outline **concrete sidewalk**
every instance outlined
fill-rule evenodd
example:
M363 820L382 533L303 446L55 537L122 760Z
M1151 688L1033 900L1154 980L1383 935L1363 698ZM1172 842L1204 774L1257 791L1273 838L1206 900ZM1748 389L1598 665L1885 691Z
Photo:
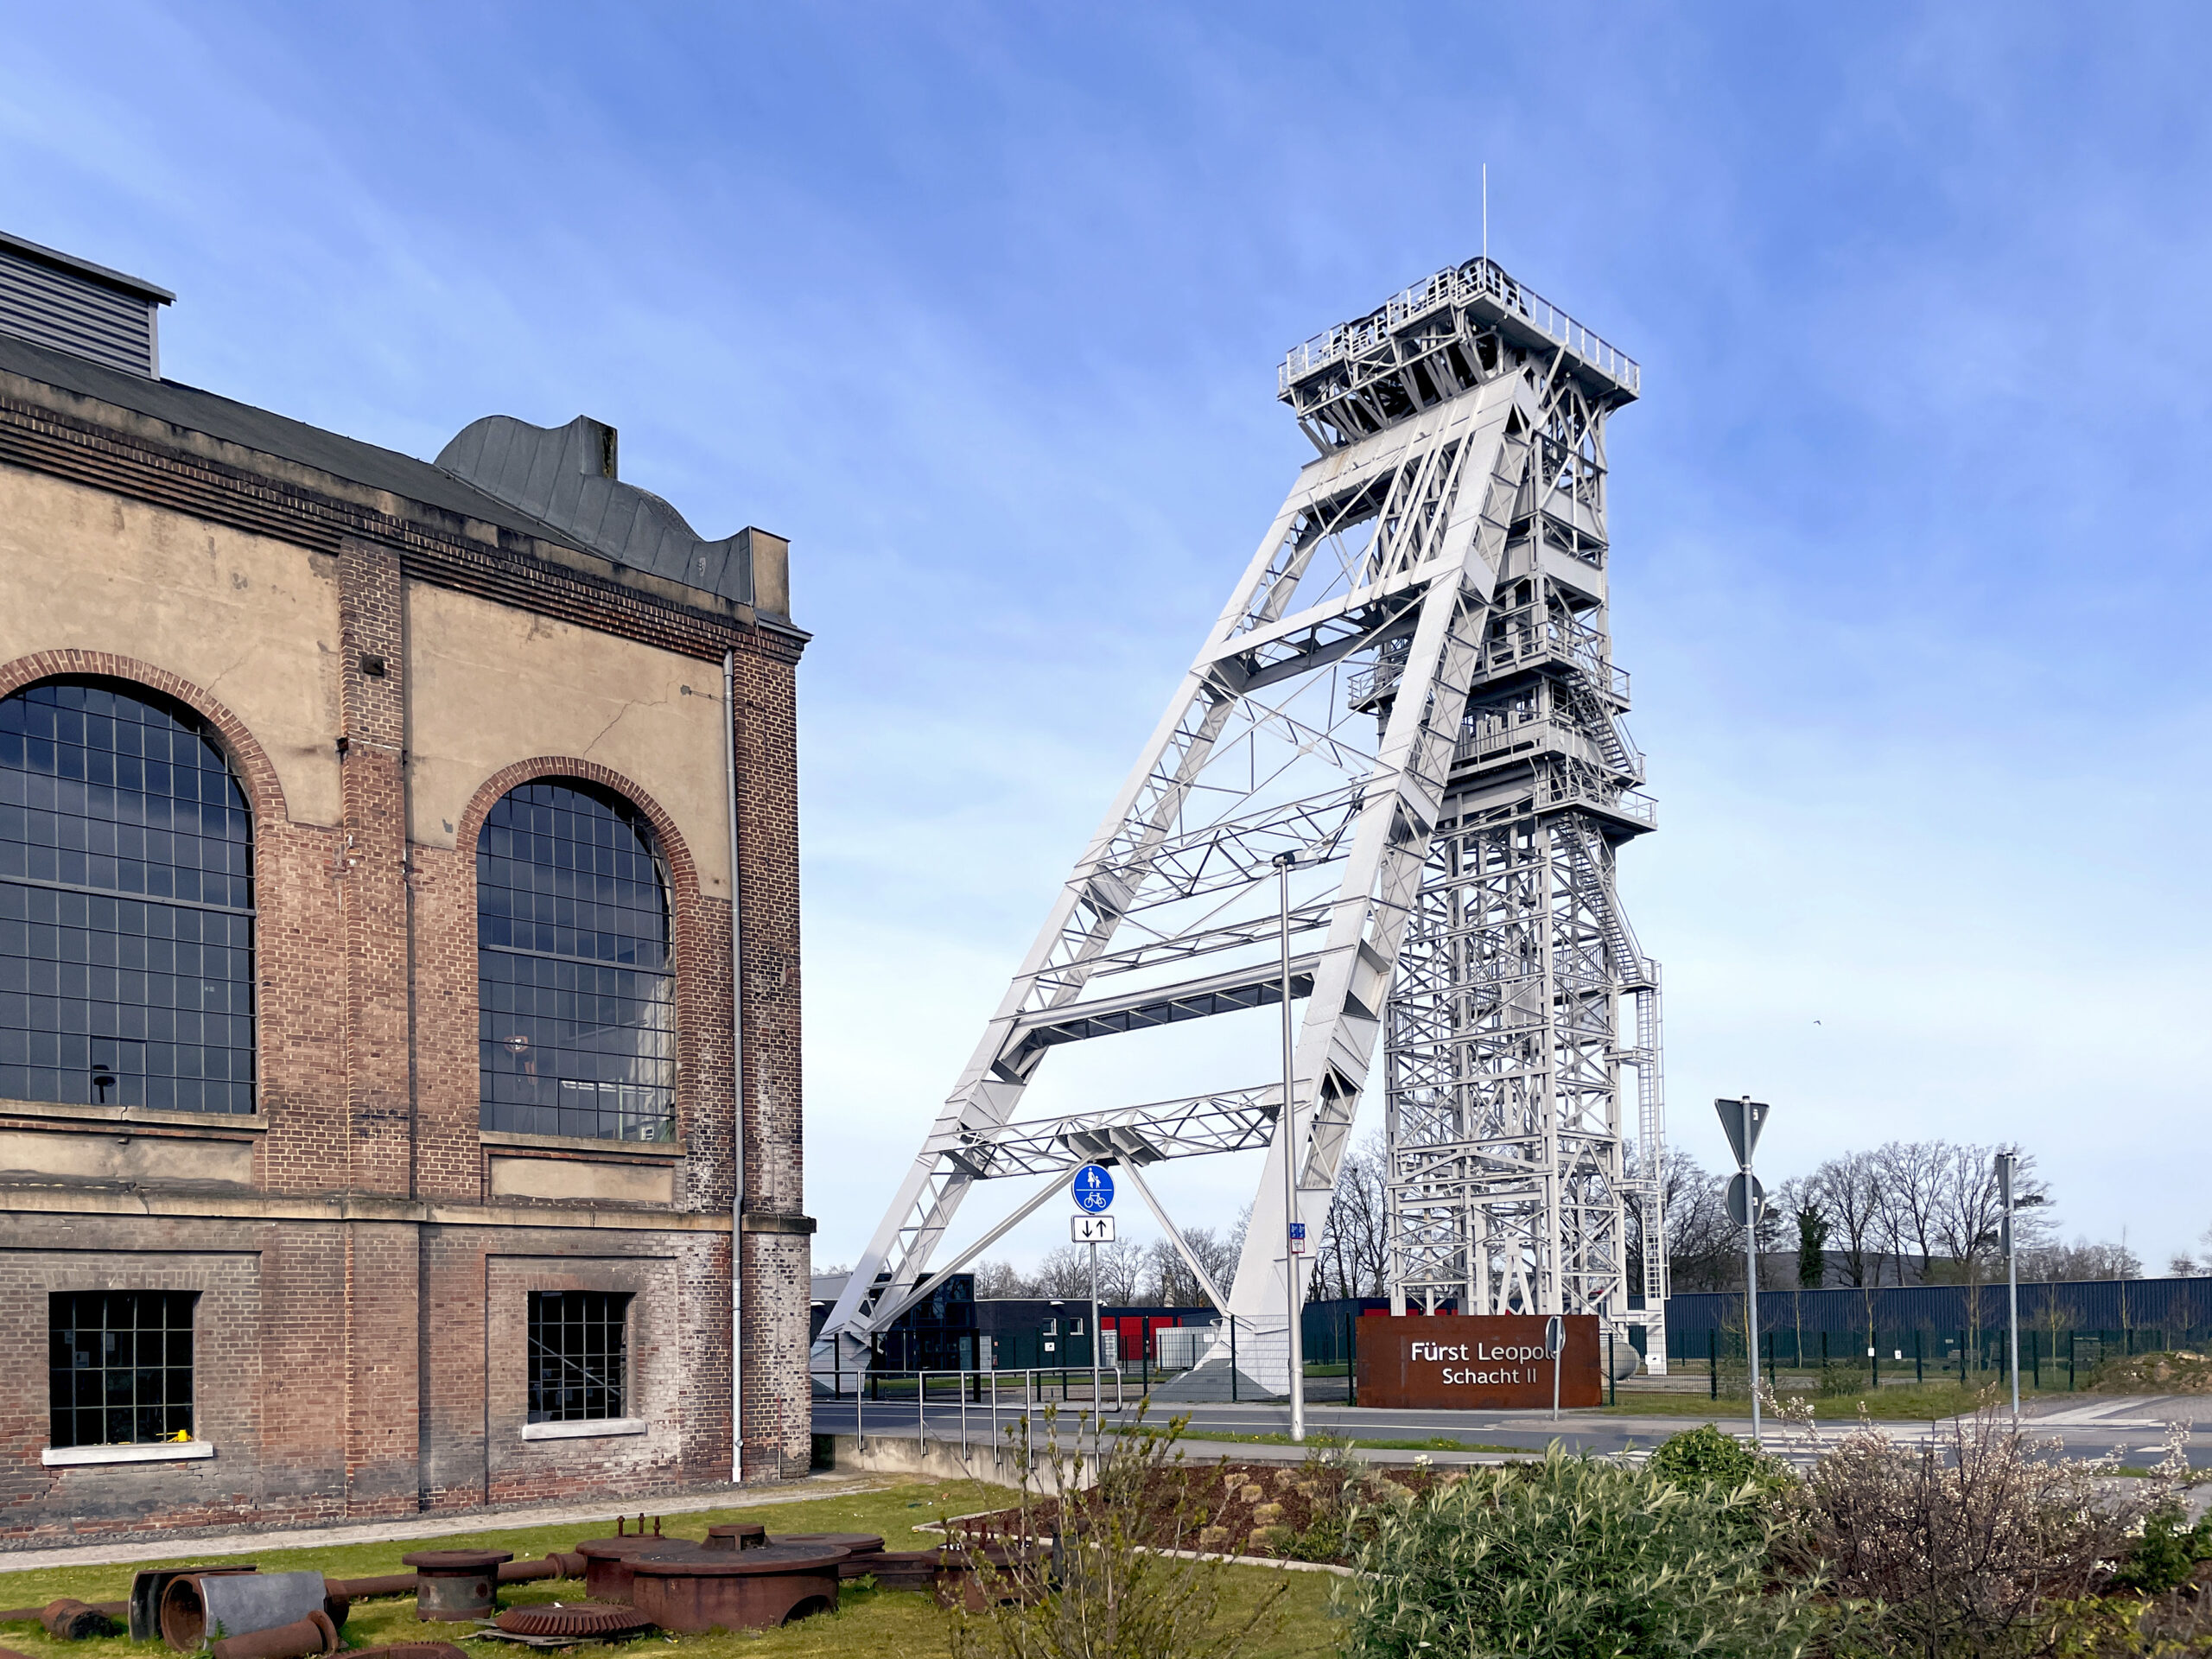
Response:
M893 1484L888 1477L823 1474L772 1487L744 1489L727 1486L586 1504L545 1504L447 1512L372 1522L290 1528L272 1526L237 1531L177 1533L97 1545L12 1546L0 1551L0 1573L73 1567L130 1564L178 1560L198 1561L252 1553L414 1541L552 1526L599 1527L611 1532L616 1514L667 1516L829 1497Z

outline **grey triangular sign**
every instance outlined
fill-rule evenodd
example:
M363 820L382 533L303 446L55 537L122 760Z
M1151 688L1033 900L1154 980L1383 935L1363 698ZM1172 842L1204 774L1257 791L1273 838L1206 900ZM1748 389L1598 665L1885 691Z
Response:
M1747 1096L1738 1099L1716 1099L1715 1107L1739 1166L1748 1166L1770 1109L1767 1103L1751 1101Z

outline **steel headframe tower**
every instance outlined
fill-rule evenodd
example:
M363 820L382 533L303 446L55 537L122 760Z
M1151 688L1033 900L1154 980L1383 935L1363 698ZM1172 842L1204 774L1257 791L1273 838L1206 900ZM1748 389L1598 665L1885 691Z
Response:
M1605 624L1604 416L1637 395L1637 365L1483 258L1438 274L1289 353L1278 387L1319 454L1300 474L1066 884L825 1325L816 1370L861 1360L869 1339L918 1300L938 1245L972 1185L1004 1177L1042 1180L1007 1217L937 1271L957 1271L1055 1193L1085 1160L1122 1166L1203 1284L1211 1282L1142 1179L1143 1167L1171 1157L1268 1148L1228 1310L1238 1318L1240 1367L1262 1382L1287 1382L1287 1223L1322 1224L1378 1039L1388 1024L1393 1301L1628 1315L1626 1198L1637 1195L1647 1241L1658 1237L1657 1185L1635 1186L1624 1164L1620 1068L1642 1074L1643 1169L1656 1177L1659 1147L1656 972L1637 953L1611 892L1614 848L1651 825L1639 758L1618 725L1626 680L1611 667ZM1276 855L1296 853L1290 995L1303 999L1287 1114L1272 1044L1255 1038L1247 1084L1149 1103L1021 1119L1022 1095L1053 1047L1281 1003ZM1637 1047L1618 1042L1618 1001L1633 992L1641 1014ZM1647 1297L1662 1289L1663 1249L1645 1249Z

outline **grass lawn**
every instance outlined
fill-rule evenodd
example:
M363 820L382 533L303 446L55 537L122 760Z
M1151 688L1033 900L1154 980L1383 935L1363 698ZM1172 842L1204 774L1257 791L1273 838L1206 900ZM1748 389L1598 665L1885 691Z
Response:
M927 1595L847 1588L836 1611L766 1633L645 1638L640 1655L676 1644L690 1659L865 1655L870 1659L917 1659L948 1652L947 1620ZM889 1548L925 1548L937 1540L912 1532L915 1524L1002 1505L1007 1490L956 1480L899 1484L826 1497L670 1517L664 1529L670 1537L702 1538L707 1527L725 1519L760 1522L773 1532L852 1531L881 1533ZM417 1548L486 1548L514 1551L517 1560L538 1557L613 1529L611 1508L606 1524L486 1530L438 1538L336 1548L256 1549L246 1554L264 1573L312 1568L340 1579L404 1571L398 1557ZM1256 1651L1266 1659L1300 1659L1334 1652L1336 1627L1325 1611L1336 1578L1322 1573L1230 1568L1232 1601L1249 1609L1281 1577L1289 1580L1278 1634ZM10 1571L0 1556L0 1606L24 1608L66 1596L93 1603L126 1598L133 1573L149 1566L213 1562L223 1557L181 1553L170 1562ZM351 1648L413 1640L451 1640L470 1627L425 1624L416 1620L411 1598L356 1603L342 1634ZM151 1659L169 1652L162 1643L134 1644L126 1636L79 1643L58 1643L35 1623L0 1626L0 1643L36 1659ZM537 1581L503 1588L502 1605L583 1599L581 1581ZM468 1650L491 1659L518 1659L531 1650L504 1643L479 1643Z

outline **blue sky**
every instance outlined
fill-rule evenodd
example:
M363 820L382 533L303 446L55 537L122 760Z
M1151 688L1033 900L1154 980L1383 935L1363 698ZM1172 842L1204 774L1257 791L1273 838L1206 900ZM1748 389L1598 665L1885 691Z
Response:
M1666 962L1673 1137L1710 1166L1722 1152L1707 1101L1747 1090L1775 1103L1762 1166L1773 1176L1890 1136L2022 1141L2043 1159L2067 1230L2128 1239L2156 1264L2212 1223L2202 1177L2212 924L2202 861L2212 767L2203 675L2209 143L2202 88L2212 15L2188 5L1474 6L133 7L14 8L0 64L0 226L171 286L168 374L423 456L482 413L618 424L626 475L667 495L709 537L755 523L791 537L797 614L817 636L802 671L810 1192L823 1262L855 1254L1079 847L1307 450L1272 392L1287 346L1478 247L1481 164L1491 167L1492 255L1643 363L1645 398L1612 422L1615 632L1663 823L1628 855L1624 888L1645 947ZM1183 1091L1166 1054L1064 1068L1061 1096L1101 1103ZM1191 1163L1164 1184L1188 1221L1232 1217L1253 1171ZM1184 1056L1196 1086L1242 1080L1272 1028L1224 1027ZM1058 1224L1040 1220L1013 1253L1048 1249Z

